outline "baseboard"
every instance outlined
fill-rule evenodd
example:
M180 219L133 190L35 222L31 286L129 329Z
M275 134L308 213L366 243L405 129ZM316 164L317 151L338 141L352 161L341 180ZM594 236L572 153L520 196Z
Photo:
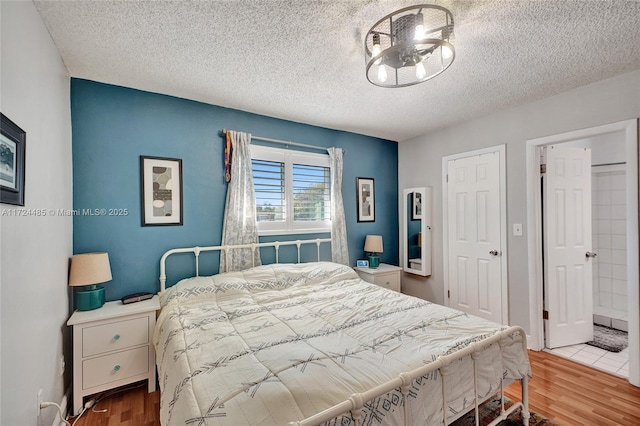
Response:
M71 394L71 388L68 388L61 400L59 404L62 412L66 418L68 411L68 404L69 398ZM55 416L52 423L52 426L66 426L64 420L66 419L61 419L59 414L57 410L56 411Z
M538 350L536 349L535 349L535 345L532 345L532 338L531 336L527 334L526 336L527 340L527 349L530 350Z

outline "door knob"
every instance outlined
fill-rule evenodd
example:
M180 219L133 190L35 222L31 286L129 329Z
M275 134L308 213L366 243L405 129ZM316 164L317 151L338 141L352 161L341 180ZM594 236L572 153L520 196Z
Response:
M497 250L492 250L488 253L493 256L497 256L499 255L499 251Z
M586 257L589 258L593 258L597 257L597 253L593 252L586 252Z

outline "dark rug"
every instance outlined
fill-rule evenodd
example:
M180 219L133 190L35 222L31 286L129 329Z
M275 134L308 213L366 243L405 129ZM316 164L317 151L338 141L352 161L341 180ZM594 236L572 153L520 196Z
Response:
M479 413L481 418L479 424L482 426L486 426L498 416L500 412L500 405L501 399L498 394L479 407ZM530 412L529 426L553 426L557 424L538 414ZM502 426L522 426L522 420L521 409L518 409L505 420L498 424ZM449 426L475 426L475 413L472 411L454 422ZM509 399L505 397L505 410L513 404Z
M612 352L620 352L628 346L628 333L626 332L594 324L594 340L586 343L589 345L603 349Z

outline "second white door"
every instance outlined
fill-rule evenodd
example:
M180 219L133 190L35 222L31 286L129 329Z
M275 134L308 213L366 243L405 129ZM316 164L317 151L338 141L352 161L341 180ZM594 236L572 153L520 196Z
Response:
M593 339L592 259L596 254L592 253L591 182L591 153L589 149L568 147L554 145L546 148L546 172L543 176L544 281L544 303L548 316L545 327L546 346L550 348L584 343Z
M500 152L490 153L449 160L447 164L447 184L448 262L449 305L456 309L497 322L503 322L502 250L501 239Z

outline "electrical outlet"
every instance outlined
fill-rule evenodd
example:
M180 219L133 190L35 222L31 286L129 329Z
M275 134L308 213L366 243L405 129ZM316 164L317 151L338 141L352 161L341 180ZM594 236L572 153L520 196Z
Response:
M39 389L38 393L37 394L37 416L39 419L40 415L41 405L43 400L42 396L43 392L43 389Z
M62 376L64 375L65 369L66 364L65 363L64 355L61 355L59 359L59 375Z

